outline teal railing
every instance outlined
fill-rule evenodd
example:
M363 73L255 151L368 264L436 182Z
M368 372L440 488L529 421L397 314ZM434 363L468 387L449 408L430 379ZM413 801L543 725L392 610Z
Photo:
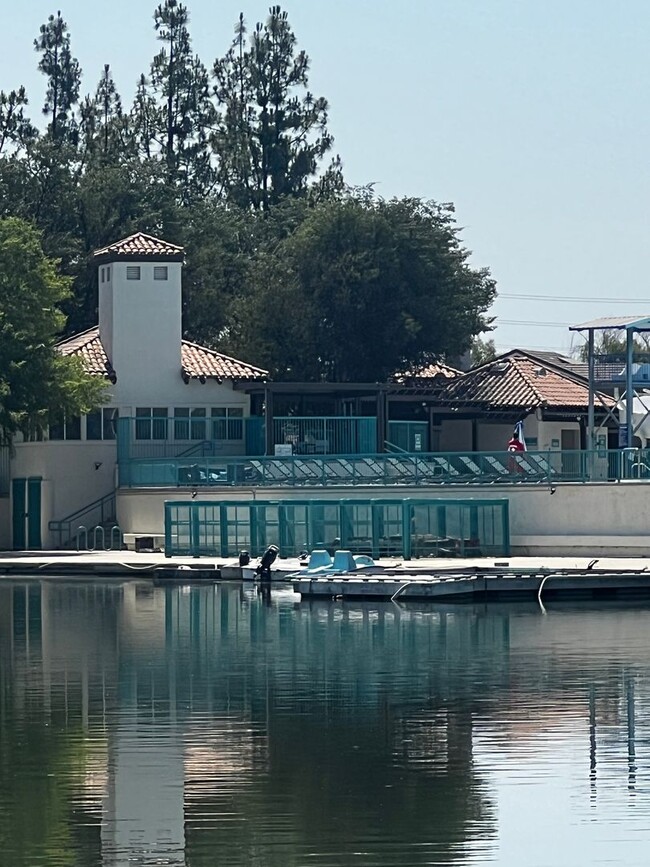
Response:
M531 451L515 455L499 452L458 452L415 454L393 453L370 455L347 455L225 458L215 457L196 457L168 459L121 459L119 463L119 483L121 487L197 487L214 486L256 487L327 487L357 485L517 484L528 483L553 485L557 483L635 479L650 479L650 452L634 449L604 451Z
M449 556L507 556L510 550L508 500L504 499L440 500L381 499L324 501L284 500L276 501L174 501L165 503L165 552L167 556L179 555L232 557L245 550L258 557L269 544L278 544L281 556L288 557L317 548L344 549L373 556L424 557Z
M58 521L50 521L48 526L55 538L55 544L57 548L63 548L78 539L81 534L85 533L87 541L88 534L93 532L94 528L116 520L116 502L115 491L112 492L98 499Z

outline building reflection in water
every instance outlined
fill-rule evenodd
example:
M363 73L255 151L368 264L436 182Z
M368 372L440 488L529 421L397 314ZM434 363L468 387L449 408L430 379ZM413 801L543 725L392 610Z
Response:
M341 864L361 850L373 864L468 863L467 858L487 859L497 833L496 808L487 777L477 770L476 743L498 729L503 756L572 708L571 720L582 719L588 732L591 785L597 792L599 731L625 718L628 787L633 791L637 772L635 741L635 659L591 663L578 613L555 623L522 606L487 609L460 606L441 609L337 603L299 603L285 590L265 600L236 586L157 589L148 584L68 584L51 582L0 586L0 836L15 866L80 862L108 865L301 864L317 856L321 864ZM520 709L543 694L544 719L528 719Z

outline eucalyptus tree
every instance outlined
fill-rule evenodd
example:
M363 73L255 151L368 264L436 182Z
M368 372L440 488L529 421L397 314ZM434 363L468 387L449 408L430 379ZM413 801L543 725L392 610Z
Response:
M287 14L277 5L271 7L267 22L257 24L249 37L243 16L237 22L235 39L226 55L215 61L213 72L219 117L212 143L218 158L217 172L220 185L227 197L238 204L266 211L284 197L305 195L325 156L332 149L333 139L327 128L328 104L326 98L314 96L308 89L309 58L304 50L298 50L296 37L290 25Z
M41 26L39 37L34 40L34 48L41 56L38 65L39 70L47 77L46 99L43 108L43 113L50 118L48 133L53 141L61 141L65 139L74 139L76 132L74 114L74 107L78 103L81 78L81 72L78 60L71 55L69 28L58 11L56 16L50 15L47 22Z

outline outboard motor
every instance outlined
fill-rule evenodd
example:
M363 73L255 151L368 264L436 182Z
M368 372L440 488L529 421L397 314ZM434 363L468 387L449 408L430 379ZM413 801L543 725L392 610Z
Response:
M279 548L274 545L270 545L264 552L257 568L257 572L262 582L270 582L271 578L271 566L275 561L279 553Z

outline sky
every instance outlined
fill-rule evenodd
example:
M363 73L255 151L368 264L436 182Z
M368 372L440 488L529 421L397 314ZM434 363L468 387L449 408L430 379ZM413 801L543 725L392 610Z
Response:
M471 251L471 265L489 268L497 282L499 296L491 312L496 318L493 338L499 351L514 347L569 351L581 342L566 326L607 314L650 314L650 244L648 238L650 199L650 3L643 0L419 0L293 0L284 4L301 48L311 57L310 90L330 101L330 127L349 185L373 184L382 197L413 196L454 203L464 245ZM104 64L109 62L125 105L130 105L139 73L146 72L157 47L152 22L156 3L145 0L77 0L0 2L3 21L0 61L0 90L26 85L33 119L40 114L45 85L32 44L41 24L60 7L84 73L83 93L94 90ZM269 0L187 0L194 48L207 67L228 49L240 11L250 27L267 16Z

